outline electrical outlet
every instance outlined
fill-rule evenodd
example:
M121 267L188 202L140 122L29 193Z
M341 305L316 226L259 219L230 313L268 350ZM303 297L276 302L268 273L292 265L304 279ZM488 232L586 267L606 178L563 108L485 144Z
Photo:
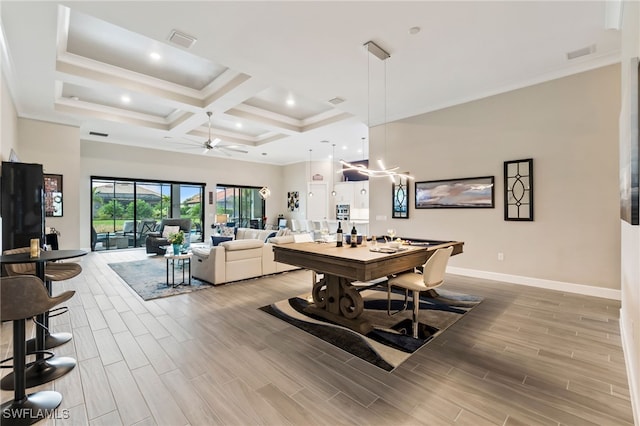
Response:
M503 261L504 259L504 253L500 252L498 252L497 257L499 261Z

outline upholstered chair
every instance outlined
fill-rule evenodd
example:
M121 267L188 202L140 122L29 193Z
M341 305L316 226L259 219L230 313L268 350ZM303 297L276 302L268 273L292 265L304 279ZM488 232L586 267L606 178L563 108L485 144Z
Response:
M172 230L182 230L185 234L185 246L190 246L191 218L166 218L161 221L157 232L151 232L147 234L146 243L146 253L163 255L166 253L166 249L160 247L169 245L167 238L169 233L175 233L173 232L167 232L166 227L179 227Z
M423 266L423 272L406 272L389 278L387 287L388 297L388 314L391 315L405 310L407 306L408 293L409 289L413 291L413 295L412 336L417 339L419 337L418 328L418 318L420 299L420 292L431 290L443 285L447 264L453 250L453 246L445 248L438 249L434 252ZM391 286L402 287L405 291L405 299L404 308L398 312L391 313Z

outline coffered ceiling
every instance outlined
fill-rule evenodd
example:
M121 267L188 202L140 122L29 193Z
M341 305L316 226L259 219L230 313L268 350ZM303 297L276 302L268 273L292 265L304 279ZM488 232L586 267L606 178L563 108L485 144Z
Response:
M79 126L82 140L114 143L276 164L287 164L308 159L311 148L318 159L329 154L334 143L341 158L349 160L361 159L361 138L368 136L368 125L380 124L606 65L619 61L620 33L604 24L613 11L600 1L408 2L337 2L159 1L125 2L105 1L47 2L1 1L3 69L19 116ZM392 56L384 62L367 52L363 44L372 39ZM203 146L210 136L216 147L204 154ZM568 54L582 50L585 54L569 60ZM210 130L206 112L211 111Z

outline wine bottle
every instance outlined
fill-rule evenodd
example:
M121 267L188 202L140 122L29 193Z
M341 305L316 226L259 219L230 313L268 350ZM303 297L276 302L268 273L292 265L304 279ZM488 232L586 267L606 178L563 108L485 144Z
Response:
M357 231L354 223L351 232L351 241L350 246L353 247L357 247Z
M343 245L343 231L341 227L341 222L339 222L336 234L336 246L338 247L342 247Z

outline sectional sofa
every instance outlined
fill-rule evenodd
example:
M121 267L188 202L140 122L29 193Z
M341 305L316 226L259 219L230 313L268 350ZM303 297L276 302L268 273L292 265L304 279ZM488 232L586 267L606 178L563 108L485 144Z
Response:
M293 235L273 236L275 231L240 228L236 231L235 240L222 242L215 246L203 248L197 247L192 248L193 255L192 262L192 274L194 278L216 285L287 271L300 268L274 261L273 248L274 244L293 244L297 240L310 239L310 236Z

